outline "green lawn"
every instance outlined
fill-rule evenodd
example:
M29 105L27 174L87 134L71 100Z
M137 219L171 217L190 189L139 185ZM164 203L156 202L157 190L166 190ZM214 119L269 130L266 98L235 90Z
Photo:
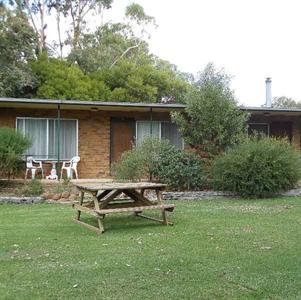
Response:
M106 233L100 236L72 222L74 211L67 205L0 205L0 299L255 299L301 299L301 198L284 198L270 200L224 200L189 202L176 201L176 210L171 215L171 219L176 225L172 227L165 227L147 220L125 215L110 216L106 218Z

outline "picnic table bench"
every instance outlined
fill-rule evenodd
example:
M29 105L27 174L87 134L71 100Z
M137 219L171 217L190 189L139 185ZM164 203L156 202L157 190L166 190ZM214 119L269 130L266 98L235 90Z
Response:
M159 222L165 225L172 225L172 223L167 220L166 211L172 212L175 207L173 204L163 204L162 197L162 190L165 190L166 184L148 182L130 183L111 183L76 183L75 185L80 192L80 200L78 204L74 202L73 207L77 212L76 218L73 220L77 223L100 234L104 232L103 220L107 214L118 213L126 213L133 212L135 216L137 216ZM81 220L81 212L91 215L97 219L98 227L86 223ZM143 211L147 211L150 210L160 210L162 214L162 219L158 219L153 217L142 214ZM157 200L156 202L149 200L145 194L145 190L153 190L156 192ZM93 196L91 201L85 202L85 193L89 193ZM125 194L127 198L120 198L121 194Z

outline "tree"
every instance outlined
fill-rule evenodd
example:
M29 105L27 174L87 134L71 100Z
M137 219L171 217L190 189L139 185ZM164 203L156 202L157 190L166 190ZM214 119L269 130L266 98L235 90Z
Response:
M241 136L245 133L246 123L248 116L246 113L239 110L233 92L229 86L231 79L223 70L217 71L213 64L209 63L200 75L193 88L186 97L186 107L184 113L176 112L172 113L172 119L179 125L180 131L186 143L196 150L201 154L210 158L218 154L223 151L228 147L238 142Z
M62 99L97 100L107 101L109 97L110 91L102 81L97 81L84 74L79 67L75 65L71 65L66 62L56 59L48 59L46 55L44 55L38 60L30 64L34 73L39 80L39 86L37 90L36 95L40 98Z
M162 100L167 100L167 102L174 102L179 101L184 98L189 86L182 78L178 77L176 73L172 71L171 66L167 65L159 67L153 62L146 64L138 65L128 60L122 60L117 65L112 68L104 70L91 75L92 77L103 82L110 88L111 92L110 101L133 102L162 102Z
M45 17L50 4L50 0L16 0L14 1L10 1L11 5L17 9L20 12L27 16L29 22L32 26L37 38L37 49L39 54L47 50L46 43L46 32L47 24L45 20Z
M36 36L26 17L22 11L8 9L4 6L0 6L0 83L0 95L2 96L14 97L27 96L31 94L36 84L36 81L28 65L28 61L29 61L35 58Z
M96 13L100 14L102 10L110 8L113 0L67 0L63 1L57 2L55 8L61 11L64 16L69 16L71 19L70 45L75 50L81 47L80 40L81 36L85 31L86 23L86 19L92 15L90 14Z
M272 107L277 108L301 108L301 102L299 101L294 100L294 99L283 96L281 97L274 97L272 104Z
M120 61L126 59L135 60L139 64L139 58L143 57L145 59L148 54L148 46L144 39L150 36L145 28L149 25L155 25L154 18L146 14L140 5L133 3L126 7L126 19L125 23L113 23L109 22L97 27L94 33L82 33L79 37L79 41L80 47L73 47L69 56L68 55L68 60L72 62L76 62L84 69L86 73L89 73L107 68L112 68Z
M156 26L154 18L146 14L144 10L140 5L133 3L126 8L124 22L100 24L94 32L90 31L86 20L94 14L102 12L110 7L113 0L16 0L11 2L27 24L22 30L28 29L35 38L32 50L36 49L36 55L31 58L20 59L22 66L30 71L33 79L37 78L30 87L29 83L31 76L25 83L21 83L29 89L21 89L16 93L11 91L5 92L5 95L51 98L114 101L151 102L183 102L183 98L190 86L188 78L185 74L180 73L175 66L149 53L147 38L149 39L148 26ZM47 41L46 33L47 23L45 17L49 14L55 16L58 35L58 40L54 42L55 50ZM11 67L5 77L13 84L27 77ZM66 28L70 39L66 41L61 33L61 22L72 25ZM64 58L63 47L68 42L70 47L70 55ZM20 47L27 44L24 36L19 35L18 40ZM3 95L7 85L0 82L0 91ZM7 24L3 24L3 32L6 32Z
M139 47L135 47L137 42L130 31L127 25L120 23L108 23L99 27L98 27L94 33L84 34L81 38L81 42L82 47L77 49L73 49L68 56L68 61L77 63L87 74L105 69L111 68L119 62L121 55L123 59L127 59L137 63L145 63L146 57L148 54L148 46L145 42L141 42ZM142 58L145 61L141 61Z

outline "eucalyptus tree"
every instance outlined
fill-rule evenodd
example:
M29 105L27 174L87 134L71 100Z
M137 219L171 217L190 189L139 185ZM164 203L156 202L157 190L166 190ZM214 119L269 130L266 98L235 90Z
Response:
M175 112L172 115L173 120L179 125L180 131L186 143L190 146L198 151L202 155L209 158L220 153L230 146L239 142L246 132L246 122L249 115L239 109L233 92L230 87L231 77L222 70L217 70L212 63L209 63L203 71L199 75L195 83L186 96L186 107L184 113Z

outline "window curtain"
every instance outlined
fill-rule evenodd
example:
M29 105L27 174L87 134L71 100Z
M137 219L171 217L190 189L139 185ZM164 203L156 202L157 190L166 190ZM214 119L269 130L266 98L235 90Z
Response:
M21 132L30 139L31 143L31 144L30 148L26 151L26 155L34 156L36 158L42 159L46 158L47 152L47 120L43 119L20 119L17 123L17 128L21 130Z
M145 139L152 136L153 138L160 138L160 122L154 121L152 123L152 130L151 129L151 122L146 122L142 121L144 122L137 122L137 128L136 137L137 143L138 145L142 143ZM151 134L151 130L152 132L152 135Z
M72 120L62 120L60 124L60 158L64 160L66 159L70 159L76 155L77 140L76 121ZM57 125L57 120L56 123Z
M26 155L31 155L39 159L56 159L57 157L58 144L57 141L57 131L58 127L57 120L53 119L17 119L17 129L30 138L32 144L30 148L26 153ZM68 160L75 156L77 152L77 122L74 120L61 120L60 125L60 159L64 160Z
M59 144L60 151L60 159L64 160L68 160L75 156L77 152L77 124L75 120L60 120L60 146ZM57 158L58 145L57 141L58 135L58 120L49 120L49 158Z

